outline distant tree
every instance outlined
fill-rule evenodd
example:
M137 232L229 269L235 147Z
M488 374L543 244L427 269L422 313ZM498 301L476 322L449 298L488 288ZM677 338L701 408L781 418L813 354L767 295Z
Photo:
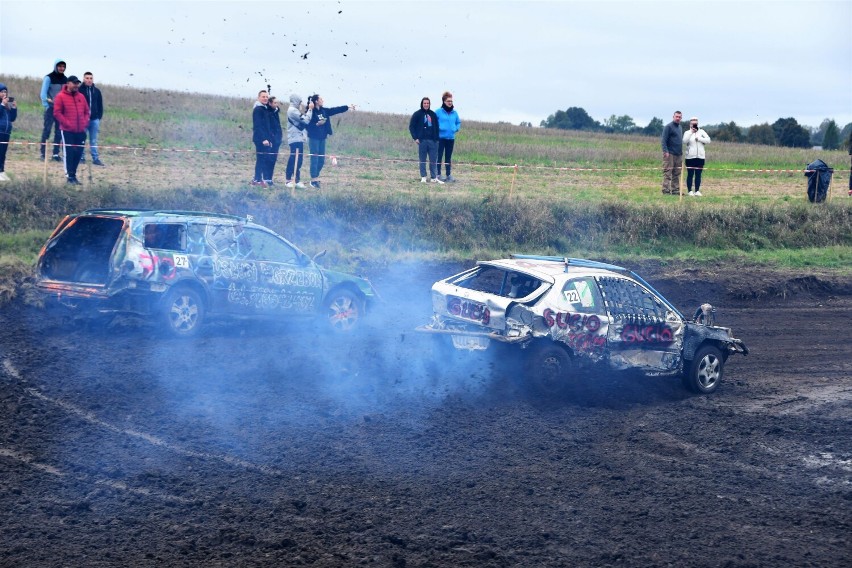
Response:
M835 150L840 148L840 132L834 120L830 120L825 130L822 140L822 147L827 150Z
M811 134L811 138L810 140L812 145L823 145L823 139L829 124L832 120L827 118L822 121L819 128L813 129Z
M748 130L746 138L746 141L753 144L774 145L776 144L775 134L772 126L767 123L764 123L759 125L752 125Z
M733 120L729 123L721 123L715 133L715 141L742 142L744 138L742 131Z
M783 119L778 119L772 126L775 133L777 143L782 146L807 148L811 146L810 139L810 132L805 128L798 124L794 117Z
M654 116L647 126L643 128L641 132L646 135L651 136L661 136L663 131L664 127L662 119Z
M531 128L533 126L531 122L523 121L518 125L522 127L527 127Z
M583 108L577 107L570 107L565 111L559 110L555 113L549 116L546 120L541 122L541 127L575 130L597 130L601 128L600 123L594 120Z
M852 123L847 123L843 128L840 133L840 138L843 142L844 148L848 149L849 145L850 136L852 136Z
M617 116L613 114L610 118L604 121L604 125L608 131L622 133L629 132L636 127L634 120L628 115Z

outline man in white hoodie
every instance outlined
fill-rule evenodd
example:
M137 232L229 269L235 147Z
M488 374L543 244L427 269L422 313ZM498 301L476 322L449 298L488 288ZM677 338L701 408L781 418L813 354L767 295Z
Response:
M300 170L303 162L304 150L304 142L306 138L305 130L311 119L314 107L313 102L309 102L306 112L302 105L302 98L296 94L291 94L289 107L287 113L288 124L287 129L287 136L290 152L286 170L286 187L303 189L305 185L300 181ZM295 172L295 184L292 178Z
M700 189L702 172L705 162L705 145L711 142L709 135L703 129L699 128L697 116L690 119L690 128L683 135L683 144L686 145L685 163L687 168L687 181L688 195L693 196L702 196ZM695 189L693 192L693 178L695 183Z

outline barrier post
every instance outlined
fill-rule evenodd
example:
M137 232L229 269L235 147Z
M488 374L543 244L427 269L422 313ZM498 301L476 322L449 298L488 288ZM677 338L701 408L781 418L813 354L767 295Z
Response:
M511 183L510 188L509 198L511 201L513 194L513 189L515 184L515 180L518 170L518 166L516 163L513 168L513 174Z

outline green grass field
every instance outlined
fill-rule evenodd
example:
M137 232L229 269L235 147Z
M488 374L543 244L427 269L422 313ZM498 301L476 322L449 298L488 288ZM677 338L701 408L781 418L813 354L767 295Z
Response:
M583 133L464 121L456 146L453 172L460 182L441 186L419 183L416 149L407 132L408 117L355 111L332 118L335 134L328 142L328 153L337 157L337 166L326 163L321 192L291 192L282 187L287 147L278 162L275 191L249 187L255 157L251 141L251 100L102 85L107 111L101 127L101 154L108 167L80 166L81 189L67 188L61 164L39 161L37 144L42 126L42 110L37 98L41 80L0 75L19 102L19 112L5 168L12 181L4 183L0 195L0 257L30 264L50 230L64 214L92 207L162 207L249 214L312 252L329 248L329 263L387 262L402 258L479 258L517 251L614 259L649 257L665 260L760 263L795 268L816 267L849 272L852 263L852 200L847 195L850 156L844 151L819 151L726 143L710 143L701 198L663 196L660 192L661 162L659 139L652 137ZM806 202L803 167L818 157L836 168L829 202L815 206ZM330 107L347 101L329 101Z

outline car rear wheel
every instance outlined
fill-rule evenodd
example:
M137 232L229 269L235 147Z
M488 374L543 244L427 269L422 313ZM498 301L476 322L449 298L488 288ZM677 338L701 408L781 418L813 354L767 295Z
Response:
M710 345L705 345L697 350L692 361L684 375L684 384L691 390L700 394L708 394L716 390L723 376L724 368L724 358L721 352L717 347Z
M557 345L544 343L532 348L527 357L525 369L525 376L529 384L538 393L544 395L557 395L565 392L569 385L571 365L571 359L567 351Z
M364 313L364 302L358 295L349 290L341 288L333 291L328 295L325 301L325 317L332 331L343 333L350 332L354 330Z
M167 331L176 337L190 337L197 333L205 317L205 308L200 295L191 287L174 288L167 293L161 312L162 321Z

